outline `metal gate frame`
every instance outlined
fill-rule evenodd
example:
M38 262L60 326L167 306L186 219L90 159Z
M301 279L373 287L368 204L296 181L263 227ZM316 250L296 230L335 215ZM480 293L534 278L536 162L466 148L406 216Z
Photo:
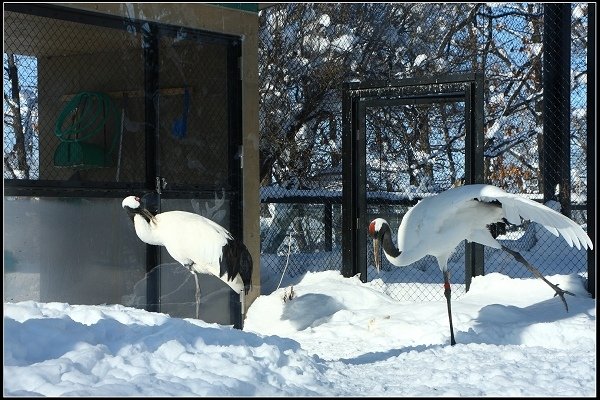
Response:
M484 81L482 72L422 78L414 78L385 82L366 82L354 81L344 83L342 98L342 121L343 137L342 141L343 195L342 220L342 276L349 277L358 274L363 282L367 282L367 224L366 151L365 110L369 107L415 104L425 104L445 102L464 102L466 135L465 140L465 184L484 183L484 165L483 160L484 138L483 132L484 120ZM472 276L484 275L483 245L467 243L465 253L465 283L468 292Z

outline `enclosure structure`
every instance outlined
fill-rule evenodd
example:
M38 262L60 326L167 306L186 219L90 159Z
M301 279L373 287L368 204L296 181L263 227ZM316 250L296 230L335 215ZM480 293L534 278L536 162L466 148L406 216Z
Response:
M172 259L163 247L147 246L138 239L121 203L123 197L154 192L160 195L159 211L182 210L199 213L223 225L246 244L254 260L253 289L246 299L247 308L260 292L260 272L258 210L258 175L257 4L250 9L205 4L72 3L66 4L4 4L4 266L4 301L28 300L77 304L122 304L189 318L195 315L194 280L188 271ZM213 276L201 276L201 319L212 322L239 325L239 300L223 282Z
M595 244L595 4L489 3L278 3L256 13L262 5L231 3L227 8L205 4L124 4L5 5L5 115L4 148L5 210L5 278L13 290L4 300L19 300L22 293L51 293L58 301L121 302L187 315L193 311L193 280L163 252L142 248L120 206L120 198L133 192L161 191L163 210L186 209L212 216L243 237L256 262L279 279L284 272L295 279L308 271L345 270L342 214L357 211L344 209L343 138L343 90L346 82L384 82L384 86L402 81L478 72L483 75L483 146L483 181L542 202L557 200L562 210L585 228ZM420 198L459 184L466 171L464 102L448 102L443 106L413 104L365 106L366 190L397 197L383 212L396 212L395 229L406 209ZM499 226L500 239L538 257L549 258L558 268L541 272L579 274L594 294L595 264L594 252L554 252L558 245L531 224L523 229ZM385 292L398 299L442 300L437 267L425 259L403 276L385 266ZM92 136L83 138L67 112L85 101L95 106L102 123ZM489 249L484 249L484 273L499 271L513 277L531 276ZM257 267L251 297L259 294L261 282ZM452 260L465 270L462 248ZM435 284L431 296L420 297L428 283ZM204 299L219 298L203 287ZM351 269L357 272L372 266L367 262ZM98 236L84 236L95 225ZM106 287L117 288L107 301ZM224 295L217 304L229 307ZM123 255L111 260L105 254Z
M347 276L355 274L399 300L443 300L440 272L433 257L427 257L405 269L394 268L385 261L381 272L376 275L369 255L367 229L370 216L392 216L391 229L395 233L404 213L420 199L465 182L490 183L559 209L583 227L595 244L595 37L595 5L590 3L553 4L531 3L426 3L344 3L335 4L279 4L260 12L259 81L261 97L260 111L261 247L263 273L276 275L274 289L282 274L292 281L307 271L340 270ZM501 225L493 227L504 245L527 253L544 274L577 274L591 293L595 293L595 251L577 251L530 223L520 227ZM472 148L467 142L465 119L466 101L430 102L426 100L391 104L398 82L427 82L421 89L431 88L437 77L481 73L483 113L476 129L483 139ZM464 293L473 274L499 272L515 278L532 278L521 265L488 247L472 254L477 261L465 272L465 251L461 244L450 260L455 295ZM478 151L478 179L469 179L466 161L471 151ZM366 214L357 200L358 191L366 191ZM357 130L350 129L350 113L364 117L355 121Z

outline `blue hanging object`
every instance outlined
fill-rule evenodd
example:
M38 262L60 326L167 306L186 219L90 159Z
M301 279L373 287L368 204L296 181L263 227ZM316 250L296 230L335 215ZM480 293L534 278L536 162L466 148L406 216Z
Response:
M184 93L183 110L183 114L174 121L172 129L172 135L177 139L182 139L186 136L187 132L187 118L189 111L189 107L190 97L188 88L186 86Z

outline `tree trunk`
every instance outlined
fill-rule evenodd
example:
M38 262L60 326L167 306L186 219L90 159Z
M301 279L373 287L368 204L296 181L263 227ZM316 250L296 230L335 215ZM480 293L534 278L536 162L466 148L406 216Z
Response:
M20 177L23 179L29 179L29 166L26 159L25 138L23 127L22 127L20 96L18 72L14 54L10 53L7 53L8 67L8 76L11 83L11 97L12 103L10 105L13 116L12 125L15 137L15 144L12 152L15 154L17 163L16 167L20 172Z

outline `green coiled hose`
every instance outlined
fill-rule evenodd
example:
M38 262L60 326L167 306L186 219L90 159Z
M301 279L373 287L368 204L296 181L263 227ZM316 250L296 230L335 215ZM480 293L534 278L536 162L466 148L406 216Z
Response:
M109 96L101 92L86 91L77 93L65 106L56 121L54 133L62 142L79 142L87 140L104 131L105 127L112 117L115 124L115 133L113 138L113 142L108 153L113 152L118 137L120 133L120 123L117 117L117 110ZM71 123L66 123L68 118L71 118Z

